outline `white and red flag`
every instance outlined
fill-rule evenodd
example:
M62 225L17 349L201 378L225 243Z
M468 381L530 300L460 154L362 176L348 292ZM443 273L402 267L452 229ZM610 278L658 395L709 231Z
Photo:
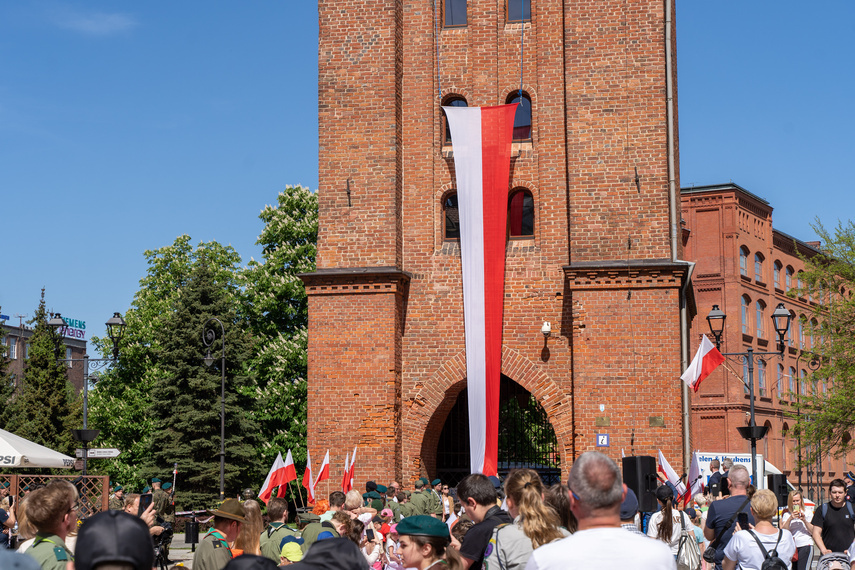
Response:
M312 483L312 474L310 453L307 446L307 455L306 466L303 477L302 481L302 485L307 491L307 495L308 503L314 503L314 487Z
M698 453L696 450L693 454L688 476L689 489L686 493L683 501L684 507L690 505L692 497L704 491L703 473L700 462Z
M355 460L357 453L357 446L355 446L351 457L350 464L347 470L348 486L348 490L352 489L354 484L355 468Z
M350 486L349 467L350 455L348 451L344 464L344 467L341 485L342 492L346 493L350 490Z
M453 146L460 224L460 230L470 438L470 467L473 474L497 475L499 392L501 365L503 302L510 160L516 104L489 107L444 107L450 130L454 133Z
M327 450L326 454L323 461L319 471L318 476L313 486L313 494L314 496L314 491L317 487L318 483L327 479L329 479L330 475L329 458L329 451Z
M284 496L285 485L292 480L297 478L290 449L284 462L280 451L276 458L259 493L259 498L267 504L272 495L273 489L279 486L279 492L277 496Z
M718 366L724 362L725 358L706 336L702 335L701 343L695 356L681 377L682 380L696 392L698 391L700 383L715 370Z
M658 450L658 466L657 470L664 475L667 479L677 490L677 497L675 497L675 503L678 497L682 497L686 491L686 487L682 482L676 473L671 467L660 450Z

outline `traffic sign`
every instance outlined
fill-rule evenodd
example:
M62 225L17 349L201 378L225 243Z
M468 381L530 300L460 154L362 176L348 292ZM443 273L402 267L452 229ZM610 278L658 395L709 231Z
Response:
M119 456L121 452L116 448L89 448L87 451L87 459L100 458L114 458ZM79 448L75 450L76 457L81 458L83 457L83 448Z

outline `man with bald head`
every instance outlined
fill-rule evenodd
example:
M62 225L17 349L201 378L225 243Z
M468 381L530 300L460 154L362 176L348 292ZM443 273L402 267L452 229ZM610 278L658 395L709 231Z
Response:
M728 471L727 479L730 491L730 496L720 500L712 502L708 510L706 524L703 532L706 539L712 542L721 531L721 535L716 546L716 570L721 570L724 556L724 550L733 535L736 524L734 516L737 511L749 513L749 523L754 524L753 515L750 514L750 506L747 491L750 481L750 476L746 467L740 464L728 466L729 460L723 462Z
M621 568L635 567L653 570L675 570L676 563L669 547L663 542L629 532L621 528L620 509L628 488L622 482L620 470L614 461L604 454L594 451L584 453L573 463L568 482L570 507L579 522L577 532L563 539L544 545L533 551L525 570L587 569L604 567Z

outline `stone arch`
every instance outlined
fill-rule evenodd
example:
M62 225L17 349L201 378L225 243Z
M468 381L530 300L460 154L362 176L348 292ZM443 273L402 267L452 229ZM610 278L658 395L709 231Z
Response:
M465 352L461 351L440 366L430 377L416 385L414 396L403 401L404 411L402 421L404 437L403 448L403 476L411 481L421 476L431 476L435 468L435 458L430 450L430 445L436 443L447 416L466 384ZM572 462L573 444L573 419L572 394L564 391L536 364L512 349L503 346L501 373L510 378L530 393L544 410L551 425L555 432L562 460L562 469L566 472Z

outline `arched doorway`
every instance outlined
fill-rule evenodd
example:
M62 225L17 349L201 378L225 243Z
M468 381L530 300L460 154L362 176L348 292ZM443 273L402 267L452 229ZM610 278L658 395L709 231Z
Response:
M544 410L527 390L503 374L500 381L500 394L498 468L500 477L504 477L511 469L527 467L537 470L547 486L560 482L561 474L557 438ZM453 486L470 473L470 460L468 402L468 391L464 387L446 419L439 437L436 455L436 471L439 478Z

